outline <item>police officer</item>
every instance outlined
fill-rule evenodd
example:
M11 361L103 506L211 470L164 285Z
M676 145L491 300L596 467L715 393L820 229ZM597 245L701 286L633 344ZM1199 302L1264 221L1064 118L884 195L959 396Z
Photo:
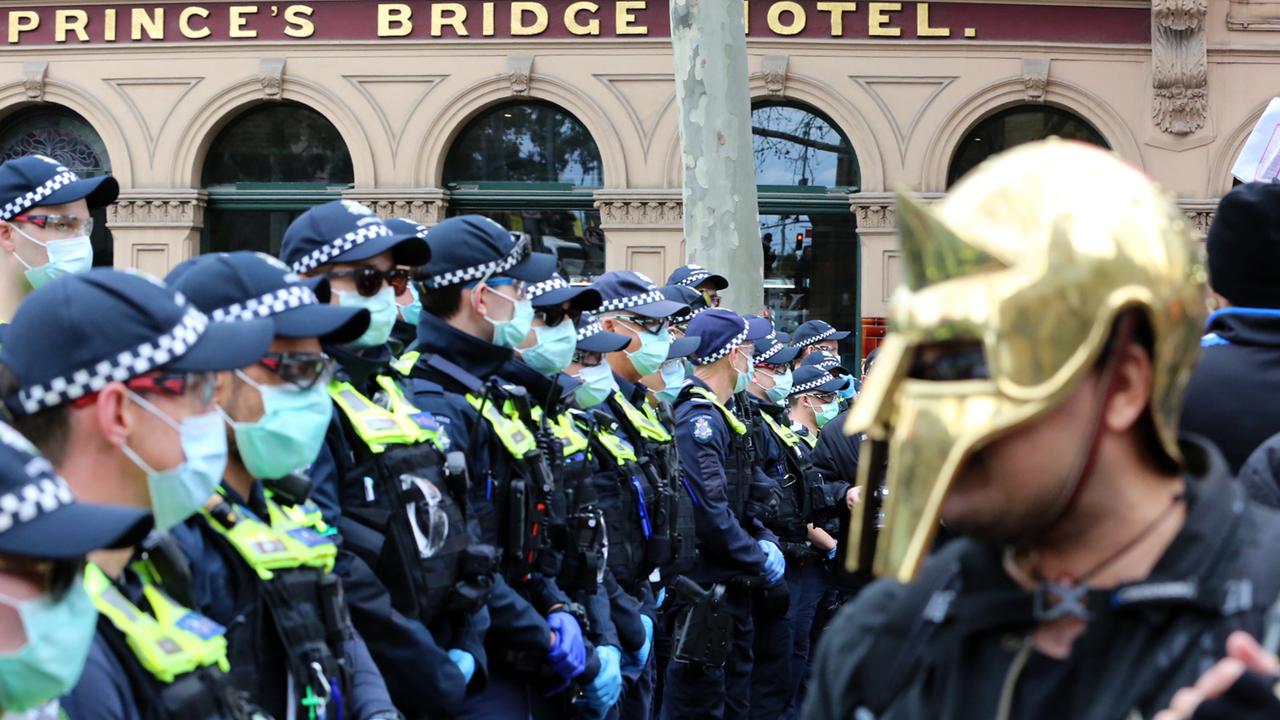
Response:
M499 548L502 564L487 605L492 623L487 634L489 686L461 709L459 717L538 716L548 711L544 693L562 688L587 670L588 654L569 598L555 585L553 568L543 565L542 536L538 531L555 485L534 434L511 409L528 404L529 392L501 380L499 372L532 329L534 311L526 294L527 284L547 281L554 271L554 257L532 252L527 240L517 240L497 223L480 216L460 216L440 222L430 231L431 261L421 270L423 311L418 328L418 358L411 370L414 405L431 414L447 429L452 447L465 455L476 538Z
M692 356L696 376L682 390L675 408L675 433L683 484L692 497L697 530L697 559L675 583L667 597L664 622L674 629L675 651L666 671L661 717L748 716L751 695L752 595L758 585L775 586L782 582L786 566L775 536L756 518L747 515L750 492L760 473L749 461L746 446L748 430L729 406L735 393L744 391L749 384L754 342L770 333L770 323L759 318L749 321L728 310L712 309L697 316L689 325L688 333L701 339L698 351ZM724 622L701 628L696 620L707 613L724 616ZM702 631L721 633L719 637L698 638Z
M327 428L324 445L311 469L316 497L329 523L340 530L345 543L337 561L355 627L368 643L397 707L412 718L458 712L467 693L484 686L483 634L488 620L483 608L492 582L492 548L469 542L466 529L466 500L460 466L450 474L448 433L429 415L412 406L402 388L404 377L391 366L401 345L392 338L393 327L400 324L394 295L412 286L406 267L420 265L430 258L424 228L406 221L382 222L361 204L337 200L309 210L290 224L282 244L282 259L319 288L331 288L323 300L349 310L365 309L373 319L359 334L332 334L321 338L325 354L337 360L337 374L328 389L338 408Z
M689 264L678 267L670 274L667 281L667 286L679 286L692 289L703 296L705 308L719 307L721 303L719 292L728 288L729 284L727 279L721 275L714 273L699 265Z
M370 315L363 309L324 305L315 292L328 296L326 281L309 286L280 261L254 252L203 255L178 265L166 280L218 323L233 324L263 318L271 321L275 337L268 352L223 379L215 396L231 450L218 492L199 513L172 531L189 562L190 595L201 612L230 628L228 645L235 682L272 716L385 718L398 716L362 638L352 631L340 580L333 572L338 550L317 506L309 500L309 480L299 474L317 457L333 412L325 386L332 375L332 362L320 352L321 338L336 341L358 337L367 330Z
M76 502L68 486L28 440L6 424L0 423L0 497L18 501L6 506L0 540L0 713L6 717L59 717L58 698L72 689L83 670L94 635L97 613L82 581L86 555L103 548L128 548L139 542L151 526L145 510Z
M796 328L792 335L791 344L801 349L797 360L803 361L812 353L820 351L839 356L838 342L848 337L852 331L839 331L823 320L815 319L807 321Z
M859 483L872 487L872 462L889 444L883 531L874 533L877 502L860 505L848 555L885 576L844 608L823 639L805 707L805 717L1151 717L1222 654L1227 634L1238 628L1260 634L1280 583L1273 561L1280 519L1249 504L1219 455L1206 445L1177 438L1179 405L1204 318L1204 282L1191 231L1167 194L1109 153L1081 144L1053 140L1021 146L982 165L932 208L898 198L905 285L895 295L890 332L847 429L867 433ZM940 520L960 535L927 557Z
M271 341L271 325L263 320L233 326L217 323L157 280L138 273L96 269L57 280L29 295L15 315L0 360L14 378L3 391L16 428L35 443L81 499L152 510L157 528L168 531L198 511L219 485L227 460L225 435L213 401L217 372L242 367L263 356ZM150 539L134 552L104 554L85 570L85 587L102 617L82 678L63 704L71 718L240 718L247 713L228 679L226 628L190 609L191 604L159 585L169 579L158 570L173 553ZM63 339L56 352L49 351L49 338Z
M56 278L88 270L93 265L93 249L90 238L93 227L91 211L114 203L120 190L117 181L108 175L83 180L57 160L41 155L29 155L7 161L0 166L0 254L7 268L15 262L21 267L29 288L37 288Z

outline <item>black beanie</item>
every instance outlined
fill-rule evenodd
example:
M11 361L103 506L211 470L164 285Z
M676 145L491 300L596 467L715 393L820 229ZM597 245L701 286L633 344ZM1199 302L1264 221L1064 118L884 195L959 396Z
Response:
M1210 281L1213 290L1235 306L1280 308L1280 183L1255 182L1240 185L1232 189L1220 202L1208 232L1206 241Z

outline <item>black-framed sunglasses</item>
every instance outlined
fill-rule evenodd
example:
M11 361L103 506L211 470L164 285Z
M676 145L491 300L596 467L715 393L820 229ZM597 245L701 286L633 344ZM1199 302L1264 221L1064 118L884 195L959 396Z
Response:
M576 325L579 321L582 314L582 310L569 309L567 310L560 306L546 307L535 308L535 318L542 320L548 326L557 326L567 318Z
M404 268L396 268L389 271L382 271L372 267L361 267L354 270L326 272L324 276L331 279L338 278L351 278L355 285L357 292L364 297L371 297L377 294L382 289L384 282L392 287L397 295L404 293L407 289L411 274L411 270Z
M267 353L257 363L274 373L283 380L304 389L308 389L319 383L327 383L333 376L335 368L335 361L324 353Z
M600 365L604 360L604 354L599 352L583 351L577 350L573 357L573 362L584 367L595 367Z
M26 222L42 229L48 229L60 235L91 235L94 224L92 217L83 218L73 215L47 214L40 215L22 214L12 217L9 222Z
M619 319L636 326L651 334L658 334L669 325L669 318L649 318L628 314L617 316Z

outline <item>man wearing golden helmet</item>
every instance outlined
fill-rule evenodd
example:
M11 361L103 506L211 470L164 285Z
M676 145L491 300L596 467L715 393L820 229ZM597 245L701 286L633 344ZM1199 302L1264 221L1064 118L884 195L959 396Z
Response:
M901 196L898 211L904 279L893 299L889 334L844 431L867 433L858 474L864 502L851 521L847 565L871 568L880 578L836 617L822 643L804 718L1103 719L1150 718L1222 655L1231 630L1262 633L1280 584L1270 556L1280 539L1280 517L1249 503L1211 446L1176 436L1182 395L1196 355L1206 308L1204 274L1182 213L1158 187L1110 154L1084 145L1054 140L1019 147L977 168L932 209ZM958 538L933 548L940 525Z

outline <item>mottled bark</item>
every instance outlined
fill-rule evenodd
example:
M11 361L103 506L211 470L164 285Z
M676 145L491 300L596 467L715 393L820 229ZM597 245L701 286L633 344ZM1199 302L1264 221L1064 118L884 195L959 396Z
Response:
M670 6L680 138L682 142L684 230L687 262L698 264L724 275L731 285L724 293L725 305L744 313L758 313L763 307L763 254L758 229L758 207L751 130L751 115L746 46L742 3L719 0L670 0Z

